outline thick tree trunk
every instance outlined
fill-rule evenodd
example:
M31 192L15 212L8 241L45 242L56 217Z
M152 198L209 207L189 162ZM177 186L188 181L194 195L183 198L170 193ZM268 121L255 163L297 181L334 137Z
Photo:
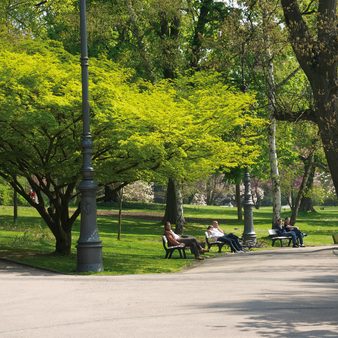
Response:
M56 254L65 255L65 256L71 254L71 248L72 240L71 231L64 231L60 229L60 231L53 232L56 240L55 251Z
M301 201L301 202L300 206L299 211L304 212L314 212L317 210L315 210L313 205L313 201L311 197L304 196Z
M118 191L115 189L110 185L105 185L104 188L104 202L118 202L119 200Z
M335 95L331 95L325 100L317 100L317 109L322 112L318 122L319 129L321 138L329 168L333 182L335 187L336 194L338 197L338 118L337 114L336 105L330 104L330 102L337 101Z
M290 41L298 61L309 81L312 89L314 100L314 109L311 114L310 119L318 125L325 153L337 195L338 197L338 127L337 104L337 43L336 20L337 0L318 0L318 13L316 13L316 35L313 34L303 16L297 0L281 0L286 24L290 34Z
M178 182L172 179L169 179L168 182L166 200L166 206L164 218L164 222L168 221L176 225L175 232L179 234L183 234L183 228L185 221L183 213L183 201L181 191Z

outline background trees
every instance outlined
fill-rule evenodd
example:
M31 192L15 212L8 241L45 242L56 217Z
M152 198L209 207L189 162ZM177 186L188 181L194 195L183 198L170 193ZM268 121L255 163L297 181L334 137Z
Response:
M192 182L217 171L226 173L249 166L254 167L256 176L265 177L266 148L267 123L262 120L270 118L270 129L274 132L275 119L293 121L307 119L317 123L333 180L337 188L336 67L335 1L258 1L244 0L235 2L203 0L196 1L178 0L161 1L157 0L97 0L88 2L88 18L93 135L95 139L94 163L100 185L114 184L115 190L139 179L163 183L170 179L174 188L171 195L180 201L178 188L186 181ZM0 4L0 31L3 48L0 57L0 124L2 143L0 153L3 168L0 173L26 200L37 208L58 239L57 250L66 251L70 248L69 233L78 212L77 205L74 213L69 213L69 202L76 200L79 175L79 133L81 129L78 56L79 38L77 1L28 1L6 0ZM19 177L25 177L40 196L38 206L31 201ZM287 134L278 139L274 155L283 155ZM295 140L290 140L289 161L294 163L293 152L302 151ZM169 217L169 204L166 217L177 223L177 212L180 208L177 201L173 215ZM272 177L276 176L277 162L275 157ZM289 45L285 23L291 35ZM271 134L270 141L272 146L275 136ZM308 123L302 127L311 131ZM298 71L298 62L304 71Z

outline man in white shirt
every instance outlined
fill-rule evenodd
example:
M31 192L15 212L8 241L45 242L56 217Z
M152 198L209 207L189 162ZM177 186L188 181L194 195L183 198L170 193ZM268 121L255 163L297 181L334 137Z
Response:
M224 242L230 246L232 252L236 253L239 252L243 252L243 250L241 244L240 244L237 236L231 233L229 234L225 234L223 230L219 227L218 221L213 221L211 226L208 227L207 230L210 236L213 237L218 241Z

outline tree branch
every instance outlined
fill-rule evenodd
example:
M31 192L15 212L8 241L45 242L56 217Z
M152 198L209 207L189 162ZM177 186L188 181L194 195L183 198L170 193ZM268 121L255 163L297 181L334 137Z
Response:
M283 8L285 19L286 24L289 30L290 38L293 49L302 68L309 78L313 78L315 71L312 66L315 64L313 55L314 51L314 47L316 44L303 18L298 4L296 0L280 0Z
M316 123L318 123L317 122L314 110L310 109L306 109L301 111L296 112L283 110L275 109L274 113L274 117L278 120L280 121L297 122L303 120L310 121Z

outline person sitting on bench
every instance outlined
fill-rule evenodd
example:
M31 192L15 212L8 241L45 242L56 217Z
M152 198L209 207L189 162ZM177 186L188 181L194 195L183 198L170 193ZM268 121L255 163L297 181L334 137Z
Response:
M293 247L298 247L297 241L297 237L295 233L291 231L287 232L288 231L284 228L282 219L278 218L275 224L274 223L274 228L276 229L278 236L280 236L291 237L292 239Z
M218 241L224 242L229 245L230 249L231 247L231 252L237 253L238 252L243 252L242 246L239 242L239 238L235 235L231 233L229 234L225 234L223 230L219 227L218 221L213 221L211 226L208 227L207 230L210 236L214 238Z
M291 224L291 220L290 217L286 217L284 221L284 229L285 229L287 234L289 233L293 233L295 234L297 239L298 239L299 245L300 247L304 247L303 240L303 234L299 229L298 227ZM296 246L298 246L297 243Z
M200 243L194 237L184 238L176 234L171 228L171 222L167 221L164 226L164 234L166 237L168 241L169 245L174 246L184 243L186 246L190 247L191 252L195 255L195 259L201 260L205 259L200 255L203 253L209 250L204 249Z

